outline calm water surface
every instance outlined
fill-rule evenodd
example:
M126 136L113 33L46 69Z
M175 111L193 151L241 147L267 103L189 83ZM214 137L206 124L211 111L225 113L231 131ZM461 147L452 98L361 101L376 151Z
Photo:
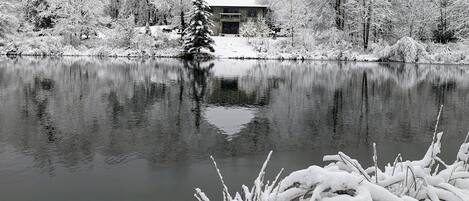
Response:
M372 142L377 142L380 161L390 161L400 152L407 159L417 159L422 156L431 140L439 105L444 104L440 130L445 132L442 158L448 161L454 160L457 149L469 129L469 66L406 65L395 63L282 62L268 61L235 61L223 60L197 65L175 60L145 60L77 58L49 59L22 58L16 59L0 58L0 201L178 201L193 200L193 188L200 187L214 200L221 199L221 186L209 159L210 154L216 158L226 181L233 191L240 190L241 183L251 184L269 150L275 151L268 169L272 175L283 167L287 173L314 164L322 165L322 154L334 154L341 150L358 159L365 165L371 165Z

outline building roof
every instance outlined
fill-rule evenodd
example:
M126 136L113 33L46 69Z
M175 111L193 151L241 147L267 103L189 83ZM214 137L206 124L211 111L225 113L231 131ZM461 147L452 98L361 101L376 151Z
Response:
M207 3L212 7L268 7L267 5L259 3L258 2L257 0L207 0Z

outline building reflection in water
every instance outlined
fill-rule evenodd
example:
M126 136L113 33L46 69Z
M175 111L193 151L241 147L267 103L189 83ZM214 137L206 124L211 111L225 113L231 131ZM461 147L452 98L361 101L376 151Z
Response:
M215 106L211 107L207 107L205 111L205 119L212 125L219 129L221 133L227 135L227 139L230 140L238 134L244 126L252 121L255 117L255 113L254 109L239 107L226 107Z

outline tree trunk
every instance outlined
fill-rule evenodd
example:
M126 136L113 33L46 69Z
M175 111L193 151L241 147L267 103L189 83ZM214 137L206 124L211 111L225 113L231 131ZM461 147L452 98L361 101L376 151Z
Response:
M344 13L342 8L343 0L336 0L335 3L334 8L336 12L336 26L339 30L343 30L344 28Z
M372 6L373 0L370 0L370 1L367 6L366 4L366 0L363 0L363 4L366 9L367 7L367 10L365 16L365 20L363 26L363 46L365 50L367 50L369 41L370 29L372 14Z
M414 20L413 18L410 24L409 34L409 38L410 36L412 39L412 35L414 26Z
M181 40L183 39L185 31L186 26L184 16L184 11L182 7L182 3L181 6L180 21L181 22L180 29L181 36Z
M290 16L291 28L290 32L291 30L291 44L293 48L294 45L294 33L293 18L293 0L290 0Z

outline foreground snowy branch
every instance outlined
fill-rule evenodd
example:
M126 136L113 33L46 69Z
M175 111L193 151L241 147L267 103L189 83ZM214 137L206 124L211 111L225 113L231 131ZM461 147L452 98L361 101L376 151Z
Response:
M449 201L469 201L469 173L468 169L469 149L468 136L461 146L457 156L457 160L452 164L446 164L437 156L441 151L441 141L443 133L436 133L438 122L437 120L433 140L423 158L416 161L403 161L400 153L392 164L388 163L384 170L378 169L376 149L374 144L373 167L365 168L356 160L341 152L336 155L324 156L323 160L331 163L324 167L314 166L294 172L280 181L279 178L283 170L277 175L273 182L265 181L265 169L270 159L272 152L270 152L252 188L243 185L243 196L237 192L234 197L231 196L213 157L212 158L223 185L223 201L345 201L414 201L421 200L438 201L442 200ZM200 201L209 201L209 199L200 189L196 189L195 197ZM441 108L438 118L441 113Z

